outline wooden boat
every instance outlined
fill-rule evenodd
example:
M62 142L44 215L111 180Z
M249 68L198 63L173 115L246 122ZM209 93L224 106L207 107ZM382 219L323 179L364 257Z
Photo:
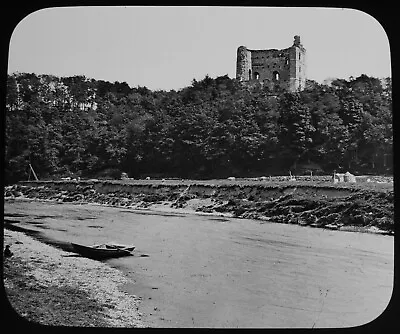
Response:
M136 248L134 246L130 246L115 244L101 244L89 246L82 245L74 243L70 243L75 251L83 256L95 259L102 259L118 257L132 255L132 251Z
M94 247L98 248L101 247L105 247L109 249L115 249L115 248L127 250L131 252L132 251L136 248L134 247L136 246L130 245L119 244L112 242L111 243L95 245L91 246Z

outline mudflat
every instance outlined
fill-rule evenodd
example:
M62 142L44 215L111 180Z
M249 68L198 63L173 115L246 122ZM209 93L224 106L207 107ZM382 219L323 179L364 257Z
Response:
M105 261L109 265L122 270L132 283L123 285L119 288L142 298L139 308L147 325L158 327L298 327L309 328L357 326L372 321L384 311L390 300L393 288L394 256L393 236L364 233L338 231L252 220L173 212L142 211L85 204L59 204L34 201L7 201L4 208L6 225L30 230L39 239L68 250L69 241L88 244L111 241L136 245L135 256Z

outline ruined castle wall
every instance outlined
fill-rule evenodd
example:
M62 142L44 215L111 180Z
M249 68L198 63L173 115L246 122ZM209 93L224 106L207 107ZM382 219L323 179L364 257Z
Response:
M247 81L251 79L252 64L251 63L251 53L246 47L242 46L240 46L237 51L237 65L236 78L241 81Z
M298 48L299 52L301 55L300 61L298 61L299 71L297 77L299 81L299 85L298 89L303 90L305 87L306 83L307 63L306 52L304 48Z
M305 85L306 77L306 56L305 49L301 47L292 47L290 51L290 80L289 87L290 91L295 91L304 89Z
M304 89L306 80L306 51L300 43L300 36L295 36L294 45L286 49L279 50L275 49L261 50L250 50L243 46L238 48L237 57L237 78L241 81L258 82L265 86L269 87L273 91L278 87L292 92Z
M290 77L290 58L289 60L290 49L286 49L282 50L270 49L272 50L251 50L252 62L252 71L253 75L252 80L258 80L272 89L275 85L279 85L287 90Z

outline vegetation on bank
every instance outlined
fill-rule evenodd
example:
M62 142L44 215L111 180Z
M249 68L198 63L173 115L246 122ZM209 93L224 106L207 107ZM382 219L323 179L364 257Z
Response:
M190 86L178 91L152 91L144 87L131 88L125 83L89 79L84 76L62 77L24 73L8 74L5 122L5 182L10 183L28 179L30 163L41 179L63 176L88 177L95 176L120 177L122 171L135 178L144 175L158 175L162 177L207 178L286 174L290 170L298 175L303 172L326 173L336 170L364 173L387 174L392 172L392 90L390 78L382 80L364 75L347 80L337 79L328 84L319 84L309 80L305 90L298 93L282 93L275 95L260 85L245 86L225 75L214 79L207 76L201 81L194 80ZM309 162L318 162L320 169ZM306 163L308 167L301 169L302 163Z

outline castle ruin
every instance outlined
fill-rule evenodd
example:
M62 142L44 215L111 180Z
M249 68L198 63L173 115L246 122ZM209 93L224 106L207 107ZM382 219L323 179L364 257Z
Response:
M294 42L292 46L288 48L280 50L275 49L259 50L249 50L244 46L240 46L237 51L237 63L236 78L243 82L254 83L258 82L264 86L266 86L272 91L276 91L280 89L286 90L290 92L296 92L304 89L306 80L306 51L300 42L300 36L294 36Z

